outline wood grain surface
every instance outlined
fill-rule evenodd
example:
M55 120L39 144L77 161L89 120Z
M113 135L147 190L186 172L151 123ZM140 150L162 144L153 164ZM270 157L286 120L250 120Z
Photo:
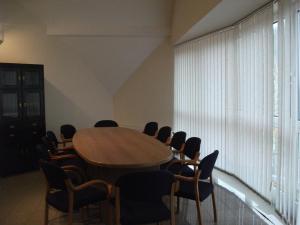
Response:
M117 127L100 127L98 128L88 128L77 131L73 138L73 145L80 156L89 163L98 166L113 168L138 168L158 166L172 159L172 153L169 148L154 138L132 129Z

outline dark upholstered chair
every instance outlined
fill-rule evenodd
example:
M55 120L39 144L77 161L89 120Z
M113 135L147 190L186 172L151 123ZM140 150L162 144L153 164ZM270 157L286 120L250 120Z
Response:
M80 169L85 170L86 168L86 166L84 162L78 155L72 154L68 154L64 152L63 153L53 154L49 149L45 143L44 138L43 136L42 141L43 139L43 144L37 145L36 149L37 151L38 158L41 160L50 161L57 165L58 166L62 167L63 166L71 165L79 167Z
M179 154L179 155L182 159L183 155L183 154L185 143L186 137L186 133L182 131L180 131L173 134L171 141L169 145L171 150L173 151L174 155ZM159 167L162 169L166 169L170 162L163 164ZM176 160L178 159L174 156L173 155L173 159L170 161Z
M50 130L49 129L46 133L47 138L52 142L53 142L56 148L59 148L59 144L64 144L61 142L59 142L54 132Z
M60 127L61 137L61 139L63 143L64 147L66 143L71 142L73 137L76 132L76 128L72 125L68 124L65 124Z
M57 148L57 144L56 146L55 142L51 141L48 137L49 136L45 136L41 138L42 142L47 148L51 153L53 155L70 154L76 154L76 152L74 148L70 146L70 147L61 148Z
M181 153L183 152L186 139L186 132L182 131L177 131L179 132L174 133L171 139L171 141L169 145L174 152L175 153Z
M112 120L101 120L97 122L94 126L95 127L117 127L119 126L118 123Z
M68 224L71 225L73 221L73 211L81 208L90 204L98 203L107 199L110 193L111 187L105 182L101 180L92 180L77 186L74 186L67 174L66 171L70 170L70 168L65 170L53 164L46 162L40 162L41 168L45 176L47 181L46 202L44 224L47 225L48 223L48 216L49 206L51 206L58 210L63 212L68 213Z
M169 220L171 225L175 225L175 217L173 201L175 188L174 175L166 171L148 171L146 172L138 172L125 175L119 178L116 184L115 212L117 225L136 225L152 223L156 223L160 221ZM165 195L170 195L170 207L168 208L162 200Z
M145 126L143 132L143 133L148 135L151 136L156 136L156 135L158 128L158 123L156 122L148 122Z
M197 201L196 202L198 221L200 225L202 224L201 221L200 202L204 201L209 195L212 195L212 199L214 216L214 222L217 222L217 213L215 199L214 190L214 186L212 180L212 172L219 153L216 149L214 152L207 156L203 158L192 176L175 175L176 179L180 181L178 191L174 194L178 197L181 197ZM196 165L191 162L187 162L186 165Z
M182 152L180 152L180 159L188 162L192 161L191 162L196 165L197 164L199 160L200 152L201 139L197 137L192 137L185 141L184 147ZM168 165L166 168L170 171L175 174L181 173L184 175L188 175L193 173L193 170L183 163L180 164L175 161L179 161L177 159L173 159ZM187 157L188 159L185 158Z
M200 155L200 151L201 139L197 137L192 137L187 140L186 140L182 154L183 154L183 158L188 157L189 159L197 161L198 160Z
M163 126L165 127L161 127L158 132L158 134L156 138L161 142L165 144L169 144L170 140L171 132L171 127L167 126Z
M36 150L39 161L44 161L49 162L53 164L62 168L72 168L72 170L76 170L76 173L68 173L68 175L74 184L78 184L82 183L83 180L86 180L85 165L83 161L79 158L78 158L73 155L57 155L53 156L49 150L45 147L45 145L40 144L36 146ZM80 177L78 177L78 174L80 174Z

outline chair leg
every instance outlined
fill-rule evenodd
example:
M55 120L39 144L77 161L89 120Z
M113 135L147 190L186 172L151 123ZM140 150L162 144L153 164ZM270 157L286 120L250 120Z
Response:
M196 199L197 213L198 221L199 225L202 225L201 216L200 207L200 203L199 199Z
M177 196L176 209L176 214L178 214L180 210L180 198L181 197Z
M212 202L213 206L214 220L215 224L217 221L217 213L216 204L214 190L212 193Z
M201 217L200 206L200 196L199 198L200 194L199 196L198 181L195 185L195 198L197 209L197 213L198 221L199 225L202 225Z
M49 206L47 202L45 204L45 210L44 221L44 225L48 225L48 220L49 210Z
M69 194L69 202L68 217L68 225L72 225L73 219L73 209L74 205L73 207L74 201L74 197L73 193L71 194Z

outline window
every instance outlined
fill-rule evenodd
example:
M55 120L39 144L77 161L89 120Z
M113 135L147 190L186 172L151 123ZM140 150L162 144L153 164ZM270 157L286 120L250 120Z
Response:
M207 155L215 149L221 150L216 166L237 176L263 196L271 201L287 222L292 225L296 224L296 219L300 182L300 77L299 73L300 35L300 12L295 13L295 9L299 6L299 0L279 0L277 4L270 4L233 27L214 33L205 36L176 47L175 52L174 107L174 129L186 131L189 136L198 136L202 139L201 156Z

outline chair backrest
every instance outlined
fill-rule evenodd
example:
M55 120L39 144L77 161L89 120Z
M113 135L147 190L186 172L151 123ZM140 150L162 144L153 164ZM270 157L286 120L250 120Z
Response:
M56 154L57 153L57 149L54 143L52 141L51 142L47 136L45 136L41 138L43 144L46 149L47 147L47 151L48 149L52 154Z
M201 170L200 177L200 179L208 179L211 175L213 169L218 156L219 152L220 151L216 150L214 152L208 155L202 159L198 167L199 170Z
M127 174L119 178L116 183L116 186L120 188L120 199L128 199L138 201L156 201L161 200L162 196L171 194L171 190L172 184L175 180L174 175L168 171L162 170L157 170L159 171L154 171L138 172Z
M186 133L183 131L178 131L180 132L176 132L173 136L171 140L170 146L175 149L180 150L180 149L185 142L186 140Z
M158 129L158 123L156 122L149 122L145 125L144 129L143 133L144 133L150 136L154 136L156 133Z
M119 126L118 123L112 120L101 120L97 122L94 126L95 127L117 127Z
M64 181L68 179L68 177L62 168L59 167L51 163L45 161L41 161L40 164L42 170L45 176L49 187L54 189L61 190L67 190L67 188Z
M63 125L62 125L60 129L61 133L65 139L69 139L73 138L74 134L76 133L76 129L73 125L67 124Z
M197 154L200 151L201 139L197 137L192 137L190 138L185 142L185 146L183 151L184 155L188 156L190 159L194 159Z
M52 141L55 145L57 148L58 146L58 140L54 132L49 130L46 132L47 139L48 137L48 140Z
M166 143L168 139L171 135L171 127L167 126L163 126L165 127L161 127L159 130L157 137L158 140L163 143Z
M39 144L36 146L36 150L37 154L39 160L49 161L50 160L50 156L47 148L44 144Z

